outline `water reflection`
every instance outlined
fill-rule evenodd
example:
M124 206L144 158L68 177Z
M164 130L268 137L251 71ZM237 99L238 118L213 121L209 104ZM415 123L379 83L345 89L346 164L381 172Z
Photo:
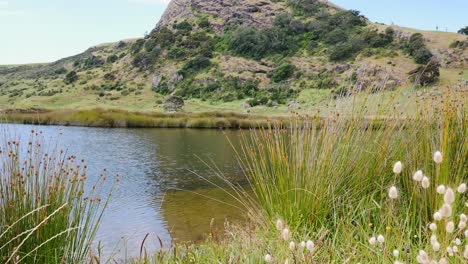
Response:
M217 223L222 223L226 217L235 220L242 218L240 210L193 193L201 193L229 204L236 204L234 200L219 190L213 190L212 185L195 174L201 175L218 184L223 182L200 160L212 162L225 176L234 182L242 182L243 177L234 154L228 142L227 137L236 145L239 140L239 131L173 129L112 129L69 127L46 126L34 128L42 131L49 142L59 141L69 153L87 161L90 181L97 176L103 168L107 168L110 175L121 174L121 180L113 193L111 202L103 218L101 226L96 238L101 242L103 254L108 256L120 249L117 253L118 258L137 256L142 241L146 234L150 234L145 246L149 252L159 249L158 235L166 246L173 240L194 241L200 240L209 229L211 219L215 218ZM27 138L32 127L27 125L6 125L7 129L16 133L23 139ZM186 192L177 192L173 190L189 190Z

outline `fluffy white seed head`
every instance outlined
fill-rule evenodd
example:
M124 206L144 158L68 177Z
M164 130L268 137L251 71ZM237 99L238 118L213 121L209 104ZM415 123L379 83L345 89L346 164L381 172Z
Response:
M437 241L437 236L435 235L431 235L430 241L432 245L433 244L439 241Z
M467 222L468 221L468 217L464 214L462 213L460 216L460 221L465 222Z
M397 260L393 262L395 263L393 264L404 264L404 263Z
M458 225L458 228L461 230L465 229L467 225L468 224L464 221L460 221Z
M284 230L283 229L283 223L281 219L278 219L276 222L276 227L278 231Z
M394 257L397 258L399 256L399 252L396 248L393 252Z
M464 249L463 257L468 260L468 245L466 245Z
M453 232L455 228L454 222L453 221L449 221L448 223L447 221L446 228L446 232L449 233L453 233Z
M444 185L439 185L437 188L437 193L441 194L445 194L446 189Z
M447 189L444 195L444 202L447 204L452 204L455 200L455 193L452 188L447 188Z
M291 241L289 244L289 249L292 251L294 251L296 247L295 242Z
M289 233L289 229L285 228L282 230L282 231L281 235L284 241L285 239L285 241L289 240L290 236Z
M413 176L413 180L418 181L418 182L422 181L423 176L423 172L420 170L419 170L415 172Z
M377 241L376 236L375 238L374 236L369 239L369 244L373 246L375 245Z
M402 171L403 166L401 162L399 161L395 163L393 168L393 172L396 174L400 174Z
M442 219L442 215L439 211L435 213L434 214L433 216L434 220L439 221Z
M300 246L302 248L304 248L306 245L305 241L301 241Z
M440 246L441 246L439 242L436 242L432 244L432 247L433 251L438 252L440 250Z
M449 253L453 253L453 251L452 247L448 246L446 250L448 254Z
M450 204L445 203L440 210L440 213L442 217L449 218L452 214L452 208Z
M434 158L433 156L435 162L438 164L440 164L441 163L443 159L442 154L440 151L436 151L434 154Z
M454 241L454 242L457 246L461 245L461 240L458 238L457 237Z
M466 192L467 188L467 185L464 183L463 183L459 185L457 189L458 192L462 194Z
M270 263L274 260L273 259L271 255L270 254L266 254L264 258L265 262Z
M425 189L429 188L430 184L429 178L425 176L424 176L421 183L422 187Z
M457 246L453 246L452 249L453 253L458 253L459 251Z
M417 257L417 262L420 263L429 263L430 259L429 261L429 256L427 254L424 250L420 250Z
M394 186L392 186L389 190L389 195L390 199L397 199L398 197L398 191L396 187Z
M445 258L441 258L438 263L441 264L448 264L448 260Z
M385 241L385 239L383 235L378 235L377 239L379 243L384 243Z
M306 242L306 247L308 251L312 252L314 249L315 245L313 241L309 240Z
M464 234L465 238L468 238L468 230L465 230Z
M429 229L432 231L436 231L437 229L437 225L434 223L432 223L429 225Z

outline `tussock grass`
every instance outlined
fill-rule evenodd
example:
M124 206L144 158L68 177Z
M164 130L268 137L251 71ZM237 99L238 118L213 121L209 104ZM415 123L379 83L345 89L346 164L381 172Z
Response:
M102 188L107 179L105 173L100 176L97 182L92 183L87 180L86 165L83 161L77 161L75 156L69 156L56 145L46 145L42 133L32 130L28 141L17 140L15 135L3 130L0 145L0 262L5 263L81 263L89 258L91 245L99 224L100 219L107 205L108 198Z
M438 230L431 230L428 225L435 221L433 215L446 203L441 195L436 192L437 187L442 184L455 190L460 184L468 182L468 116L466 110L466 99L455 96L449 87L442 95L432 99L433 104L420 108L416 115L404 116L404 109L408 106L396 101L389 105L381 106L388 114L384 116L374 112L370 113L363 102L354 106L354 110L342 114L338 105L336 112L328 118L310 117L298 117L287 124L276 124L243 135L242 147L237 149L237 154L254 193L252 197L242 193L248 201L256 200L254 219L267 219L261 224L250 224L238 229L227 226L222 241L211 238L201 245L175 245L168 251L160 251L155 258L142 263L213 263L218 262L241 263L414 263L425 256L430 260L447 260L451 263L466 263L465 248L468 244L466 229L456 227L467 212L466 203L468 199L466 192L457 193L454 201L450 205L453 210L450 216L435 222ZM429 182L427 186L413 179L413 174L420 169ZM440 151L444 157L441 163L433 162L435 151ZM452 233L445 231L448 222L454 222L456 230ZM394 186L398 193L397 198L393 200L389 195L389 189ZM393 167L399 160L403 164L401 172L394 173ZM432 234L437 237L440 249L434 251ZM301 241L313 243L313 247L300 247ZM451 256L449 246L453 252L454 245L459 251ZM277 220L281 220L281 226L278 231L276 226ZM378 119L366 118L371 115L382 117ZM393 250L398 250L398 258L393 255ZM294 249L290 248L290 242L294 242Z

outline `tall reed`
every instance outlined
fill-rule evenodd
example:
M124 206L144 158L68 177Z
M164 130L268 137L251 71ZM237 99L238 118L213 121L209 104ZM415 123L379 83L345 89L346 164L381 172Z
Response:
M107 179L104 172L95 183L89 182L84 161L76 160L75 156L69 156L56 145L46 143L41 132L32 130L28 141L17 140L15 135L5 130L2 135L2 141L0 147L0 263L81 263L90 257L91 244L98 228L100 219L107 205L109 194L103 194L103 186Z

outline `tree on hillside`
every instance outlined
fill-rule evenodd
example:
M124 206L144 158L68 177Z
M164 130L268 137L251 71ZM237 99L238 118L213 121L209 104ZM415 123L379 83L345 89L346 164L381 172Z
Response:
M468 35L468 26L467 26L463 28L461 28L458 32L459 34Z

